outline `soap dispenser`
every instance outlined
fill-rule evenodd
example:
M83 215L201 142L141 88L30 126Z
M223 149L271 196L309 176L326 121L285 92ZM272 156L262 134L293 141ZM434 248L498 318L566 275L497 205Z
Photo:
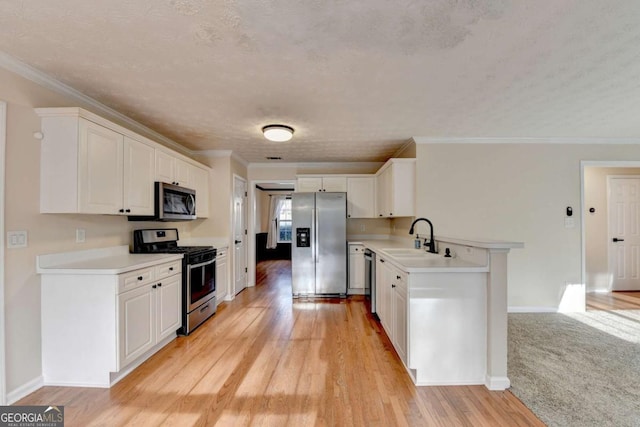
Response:
M419 235L420 234L416 234L416 237L414 241L414 248L416 249L420 249L421 247L421 241Z

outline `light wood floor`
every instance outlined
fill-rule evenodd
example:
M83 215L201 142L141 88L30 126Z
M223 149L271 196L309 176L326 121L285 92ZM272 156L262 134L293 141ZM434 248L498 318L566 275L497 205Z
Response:
M365 301L361 298L291 301L290 262L272 261L258 264L258 286L244 290L234 301L221 305L217 314L188 337L179 337L111 389L46 387L21 400L18 404L65 405L66 426L117 425L218 426L264 425L293 426L543 426L541 422L510 392L490 392L481 386L437 387L414 387L383 330L367 312Z
M586 306L587 310L619 310L640 309L640 291L631 291L629 292L592 293L587 293L586 302Z

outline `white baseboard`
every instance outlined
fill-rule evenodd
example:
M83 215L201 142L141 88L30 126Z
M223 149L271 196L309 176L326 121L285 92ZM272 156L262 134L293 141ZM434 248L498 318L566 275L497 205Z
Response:
M507 390L510 386L510 380L506 377L495 377L487 376L485 380L485 385L489 390L496 391Z
M552 307L541 307L529 306L531 307L525 306L509 306L508 309L508 313L557 313L559 309Z
M10 405L32 393L36 391L44 386L44 381L43 376L39 376L12 391L7 394L7 404Z
M448 381L414 381L415 386L454 386L477 385L482 385L485 383L480 379L469 379L471 380Z

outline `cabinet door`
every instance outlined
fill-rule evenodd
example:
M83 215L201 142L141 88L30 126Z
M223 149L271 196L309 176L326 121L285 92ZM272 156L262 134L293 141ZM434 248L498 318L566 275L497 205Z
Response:
M328 192L347 192L347 178L343 176L333 177L326 176L322 178L322 185L323 191Z
M155 149L155 155L156 169L155 167L156 181L164 182L171 184L175 182L175 158L170 154L160 150Z
M395 287L392 291L393 333L393 341L395 348L402 360L406 363L407 361L407 296L406 277L404 274L396 275ZM396 278L400 276L400 280Z
M156 341L159 342L165 338L176 334L176 330L182 325L181 310L181 302L182 298L181 285L181 275L173 275L159 282L155 291L157 320L156 323Z
M391 308L391 291L390 271L384 259L378 258L376 262L376 308L378 316L383 326L389 337L391 337L391 331L390 327L391 323L391 318L390 314Z
M124 140L124 162L123 166L124 172L124 203L125 213L135 215L154 215L154 187L155 165L155 152L154 148L141 142L125 137Z
M415 163L405 162L400 163L394 163L388 168L389 172L388 183L389 211L393 214L389 216L415 216Z
M322 191L322 177L299 177L297 179L296 192L317 192Z
M195 166L191 166L191 179L192 187L196 192L196 214L198 218L209 218L209 171L205 169Z
M364 253L364 246L360 245L349 245L349 289L364 289L365 264Z
M79 125L79 174L78 179L79 213L110 214L118 214L123 207L123 135L81 118Z
M226 251L218 251L218 254L216 258L216 291L217 303L219 304L222 299L227 296L227 291L229 283L228 272L228 265L227 260Z
M154 309L155 303L152 285L147 285L140 288L120 294L118 298L119 322L119 365L120 369L132 362L155 345L155 320Z
M177 185L189 188L193 188L193 184L190 178L191 168L192 166L188 163L178 158L174 158L175 164L175 181Z
M378 217L387 217L392 216L390 210L390 199L391 181L391 170L388 166L381 174L377 175L376 180L376 208Z
M375 218L375 177L351 177L347 178L347 218Z

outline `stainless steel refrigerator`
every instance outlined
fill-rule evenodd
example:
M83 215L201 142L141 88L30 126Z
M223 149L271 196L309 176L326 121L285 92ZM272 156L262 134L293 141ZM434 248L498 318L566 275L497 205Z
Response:
M292 279L293 297L308 295L326 295L335 294L346 295L347 285L347 253L346 230L346 193L292 193Z

